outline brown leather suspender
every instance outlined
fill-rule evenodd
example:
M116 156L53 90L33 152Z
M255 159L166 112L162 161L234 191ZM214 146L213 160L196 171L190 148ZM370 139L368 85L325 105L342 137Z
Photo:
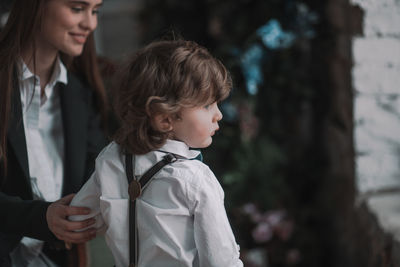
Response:
M161 170L164 166L174 162L178 159L184 159L184 157L171 153L166 154L162 160L158 162L154 165L140 177L134 176L133 165L132 159L133 159L132 154L125 154L125 164L126 174L128 182L129 204L129 251L130 255L129 260L129 267L138 267L138 250L139 248L137 231L136 206L136 199L140 196L146 185L157 172Z

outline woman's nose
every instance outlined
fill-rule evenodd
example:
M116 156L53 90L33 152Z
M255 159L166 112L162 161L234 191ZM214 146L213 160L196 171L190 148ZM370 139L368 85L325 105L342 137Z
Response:
M84 17L81 23L81 26L90 32L95 30L97 26L97 16L96 14L92 14L92 12L87 12Z

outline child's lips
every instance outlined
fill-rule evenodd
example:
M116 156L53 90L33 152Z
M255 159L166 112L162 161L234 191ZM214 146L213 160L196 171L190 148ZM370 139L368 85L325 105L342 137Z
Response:
M211 135L212 137L216 132L217 131L220 129L218 128L212 132Z

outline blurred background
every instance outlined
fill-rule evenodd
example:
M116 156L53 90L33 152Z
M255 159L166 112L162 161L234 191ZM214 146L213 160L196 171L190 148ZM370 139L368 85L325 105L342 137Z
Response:
M173 35L193 40L206 47L225 64L233 76L234 87L229 98L221 104L224 119L212 145L203 151L204 160L215 173L225 191L225 203L233 230L241 249L241 255L246 267L279 267L294 266L315 267L400 266L400 222L399 218L400 166L400 88L400 2L396 0L196 0L103 0L96 37L97 46L106 82L109 86L116 66L139 48L154 40ZM90 244L91 266L112 266L112 258L101 236ZM3 15L1 21L6 22L6 4L0 6Z

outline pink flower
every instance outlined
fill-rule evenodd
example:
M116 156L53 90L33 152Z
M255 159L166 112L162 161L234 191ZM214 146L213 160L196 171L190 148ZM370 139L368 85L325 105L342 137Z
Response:
M246 203L242 208L243 213L249 216L252 222L257 223L261 221L262 217L262 216L255 204L251 203Z
M249 140L253 138L258 134L259 124L259 120L255 115L253 111L253 107L248 103L242 103L244 104L240 105L238 109L239 113L239 125L241 132L242 136L245 140Z
M292 221L290 221L286 220L282 222L275 227L275 232L278 237L282 240L284 241L288 240L291 236L293 231L294 226Z
M277 225L283 220L286 215L286 212L283 210L277 210L273 211L270 211L263 214L263 221L268 222L271 226L275 227Z
M300 262L301 258L301 254L299 250L297 249L290 249L286 254L286 262L290 265L294 265Z
M253 239L258 243L263 243L269 241L273 236L273 230L269 224L265 222L262 222L258 224L254 230L253 228L252 235Z
M255 204L253 203L248 203L242 206L242 210L244 213L249 215L254 213L257 212L258 212L258 210Z

